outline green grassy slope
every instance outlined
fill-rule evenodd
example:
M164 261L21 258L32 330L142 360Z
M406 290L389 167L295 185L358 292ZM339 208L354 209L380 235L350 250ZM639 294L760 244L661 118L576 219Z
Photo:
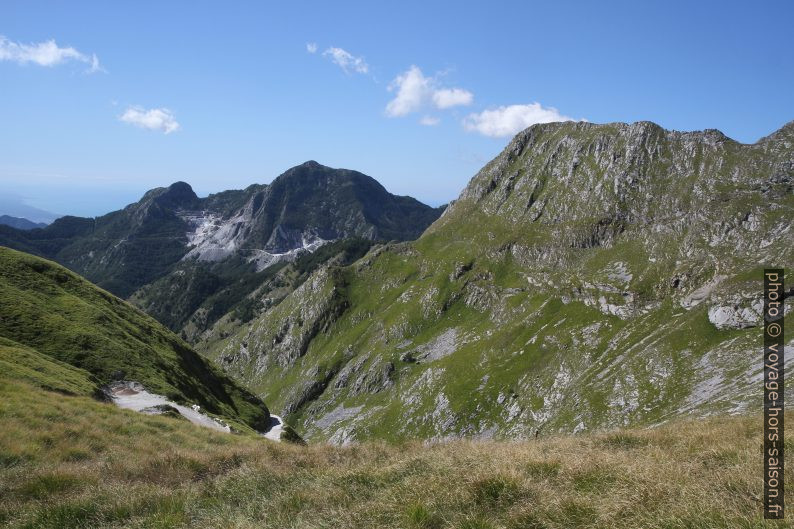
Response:
M321 527L435 529L593 529L692 529L792 527L789 522L763 521L761 511L760 423L756 417L713 418L702 422L677 422L652 430L627 430L508 443L461 441L429 445L417 442L399 444L369 443L346 447L265 443L253 435L230 436L168 417L145 416L82 396L68 396L41 388L50 384L47 374L22 381L0 369L0 526L18 529L119 528L317 528ZM794 501L794 485L790 468L786 474L787 503ZM72 368L50 365L45 370L61 369L64 378L81 376ZM0 349L0 361L6 361L5 346ZM794 446L794 437L788 435L785 444Z
M212 413L228 417L232 422L260 428L267 424L269 413L262 402L221 373L176 336L150 317L57 264L23 253L0 247L0 345L3 351L3 360L14 359L20 379L29 378L30 370L52 373L50 388L80 394L95 393L98 387L120 377L142 383L151 391L183 403L197 403ZM65 369L62 378L58 374L59 369Z
M536 430L567 432L635 424L652 425L680 416L738 412L759 406L760 342L759 315L763 266L792 266L794 251L790 236L794 214L794 123L755 145L741 145L714 131L679 133L649 123L613 124L566 123L537 125L521 133L471 180L459 199L416 242L384 245L347 268L321 270L280 304L231 336L209 339L208 354L292 420L304 437L337 441L371 438L528 437Z
M43 354L5 338L0 338L0 371L5 379L32 384L46 390L68 395L94 396L96 390L94 378L86 371L75 367Z

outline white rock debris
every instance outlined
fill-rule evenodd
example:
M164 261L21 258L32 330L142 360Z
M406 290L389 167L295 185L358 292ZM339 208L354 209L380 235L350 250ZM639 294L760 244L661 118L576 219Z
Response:
M286 252L272 252L259 248L247 248L243 246L244 236L251 221L249 213L244 209L233 217L225 219L219 214L208 212L184 212L179 216L192 228L186 235L189 246L193 247L183 258L183 260L195 259L201 261L220 261L236 253L246 256L249 262L254 262L258 271L279 262L292 261L304 252L313 252L321 246L332 241L310 234L303 234L301 245Z
M709 321L718 329L740 329L754 327L760 325L763 311L763 301L760 299L756 299L748 306L742 306L737 304L713 306L709 308L708 313Z

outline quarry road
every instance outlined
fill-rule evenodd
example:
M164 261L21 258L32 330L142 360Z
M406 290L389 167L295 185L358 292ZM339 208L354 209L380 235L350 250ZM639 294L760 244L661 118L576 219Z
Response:
M114 403L121 408L147 413L147 409L157 406L165 405L173 407L184 417L191 422L198 425L229 433L230 427L200 412L198 406L188 407L177 404L163 396L147 392L140 383L115 383L110 389L110 395ZM154 414L157 412L149 411L148 413Z
M175 409L184 417L192 423L227 433L231 432L230 427L221 421L213 418L201 412L199 406L195 405L190 407L181 405L169 400L164 396L148 392L142 385L136 382L125 382L113 383L107 391L111 399L118 407L148 414L159 414L163 412L154 408L158 406L169 406ZM271 414L268 431L260 432L265 438L275 441L280 441L284 426L283 420L279 416Z

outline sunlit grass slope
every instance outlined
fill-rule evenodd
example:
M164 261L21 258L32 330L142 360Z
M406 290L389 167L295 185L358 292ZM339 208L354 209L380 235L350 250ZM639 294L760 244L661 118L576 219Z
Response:
M82 371L6 345L0 352L0 527L31 528L193 527L198 528L607 528L752 528L792 526L763 522L760 512L761 477L761 423L757 417L712 418L704 422L677 422L652 430L629 430L519 442L371 443L342 447L319 444L306 447L266 442L253 435L229 435L201 428L179 419L140 415L84 396L64 394L82 386ZM27 368L15 364L21 353ZM786 489L794 490L789 474Z
M154 392L166 395L173 400L185 403L197 403L212 413L224 416L238 426L263 427L270 416L263 402L218 371L180 339L144 313L57 264L0 246L0 367L15 374L12 379L29 380L32 370L51 374L44 387L71 394L98 394L98 388L116 378L138 381Z

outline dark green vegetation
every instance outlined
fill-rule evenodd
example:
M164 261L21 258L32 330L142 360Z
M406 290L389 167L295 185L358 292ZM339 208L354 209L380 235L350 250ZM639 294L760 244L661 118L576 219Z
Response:
M661 423L675 417L759 409L761 280L763 266L791 268L794 263L794 122L754 145L742 145L713 130L688 133L667 131L649 122L629 124L554 123L534 126L521 133L473 178L458 200L415 242L382 244L348 267L319 269L296 290L245 326L222 319L196 345L287 417L307 439L339 441L374 438L532 437L539 428L543 433Z
M760 514L760 424L756 417L719 418L698 422L677 421L657 429L547 438L527 442L459 441L428 445L417 441L393 445L375 442L340 448L321 444L307 446L269 443L251 434L227 435L169 417L137 414L84 396L85 373L34 353L13 351L2 345L0 355L0 526L12 528L269 528L379 528L594 529L692 529L792 527L786 521L765 522ZM787 503L794 502L792 472L786 472ZM31 375L21 379L6 367L20 363ZM60 389L50 385L53 378L64 382Z
M202 263L188 262L179 266L175 271L140 289L129 300L175 332L180 331L194 314L201 308L201 318L196 317L195 321L203 326L213 323L222 316L234 309L240 312L246 310L242 305L250 294L263 283L273 279L288 262L280 262L257 272L254 265L239 258L231 258L220 263L207 265Z
M313 162L308 162L285 172L268 185L253 185L243 190L231 190L199 199L188 184L180 182L150 191L138 202L98 218L62 217L45 228L26 231L0 225L0 244L54 260L118 296L126 298L142 287L175 271L191 249L200 262L224 260L228 258L248 260L263 252L282 253L300 249L305 239L335 240L359 236L371 240L407 240L415 238L441 214L441 208L431 208L411 198L392 195L372 178L355 171L329 168ZM212 225L209 239L188 239L206 222ZM197 273L198 287L207 289L202 274L215 275L218 271L204 270Z
M268 410L260 400L221 373L180 339L149 316L55 263L5 248L0 247L0 366L7 377L14 380L35 381L44 388L68 394L99 395L99 387L116 379L133 380L142 383L149 390L184 404L197 403L211 413L224 417L240 429L265 428L269 420Z
M177 214L177 210L198 206L199 200L188 185L180 182L169 187L150 190L140 201L125 208L94 219L67 216L58 219L46 228L26 231L0 226L0 244L55 260L114 294L125 297L142 285L150 282L164 274L187 253L185 234L189 228Z
M174 271L137 291L129 300L175 332L182 332L183 337L191 341L225 316L239 325L246 324L262 311L280 302L285 296L303 283L309 275L323 265L330 264L341 266L348 265L364 255L375 242L367 239L356 237L331 242L321 246L313 252L302 253L292 261L280 261L258 272L255 265L239 257L232 257L216 263L187 262L178 266Z

